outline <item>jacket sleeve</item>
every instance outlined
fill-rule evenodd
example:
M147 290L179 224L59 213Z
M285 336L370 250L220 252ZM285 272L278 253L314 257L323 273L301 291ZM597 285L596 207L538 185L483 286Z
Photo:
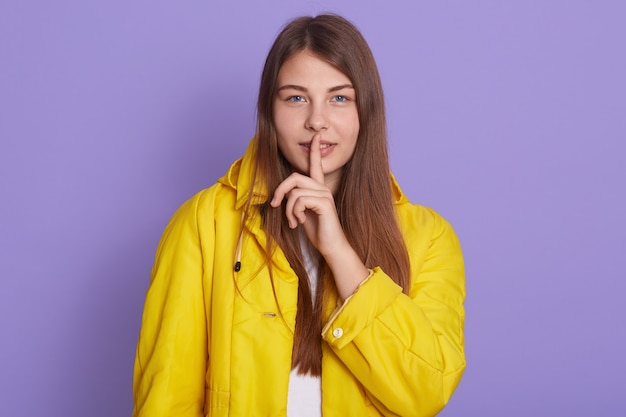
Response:
M465 367L463 326L464 320L463 302L465 297L464 268L459 242L451 226L434 212L426 211L432 219L430 241L426 238L420 248L408 247L409 252L425 252L410 259L418 258L419 262L412 262L411 294L406 295L398 285L379 268L335 311L324 328L322 336L336 354L363 386L374 406L385 416L433 416L445 405L459 382Z
M181 206L174 215L165 230L158 247L150 284L146 297L135 361L133 389L134 399L133 417L188 416L203 416L205 389L205 373L207 361L207 330L203 292L203 268L209 268L212 260L203 260L203 251L215 242L201 242L198 227L198 214L201 201L212 199L213 193L209 190L200 193Z

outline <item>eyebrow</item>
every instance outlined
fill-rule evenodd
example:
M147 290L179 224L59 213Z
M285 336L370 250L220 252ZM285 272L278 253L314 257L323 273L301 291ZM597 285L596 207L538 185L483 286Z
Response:
M308 89L302 86L292 84L288 84L282 86L277 89L277 92L280 91L287 89L297 90L298 91L306 92L309 90ZM334 92L339 91L345 89L354 89L353 85L349 84L344 84L332 87L327 90L329 92Z

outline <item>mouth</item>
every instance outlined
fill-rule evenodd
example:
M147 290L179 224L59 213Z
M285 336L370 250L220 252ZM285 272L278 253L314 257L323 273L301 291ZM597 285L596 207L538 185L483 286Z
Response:
M335 144L329 143L320 143L320 149L327 149L333 146L335 146ZM302 146L308 150L310 150L311 146L311 142L307 142L309 143L303 143L299 145Z
M319 146L320 157L324 158L325 157L329 156L334 150L334 149L337 145L336 143L322 142ZM311 150L311 143L313 142L309 142L305 143L301 143L300 145L306 154L310 154Z

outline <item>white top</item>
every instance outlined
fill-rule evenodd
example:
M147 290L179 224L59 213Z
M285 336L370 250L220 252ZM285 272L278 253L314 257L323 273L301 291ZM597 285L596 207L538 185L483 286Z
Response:
M296 370L292 370L290 376L288 392L287 417L321 417L321 378L309 375L303 376L297 374ZM310 279L311 286L312 300L315 300L318 283L318 266L311 254L309 248L309 244L303 232L300 232L300 240L304 264L307 273Z
M287 417L321 417L321 381L320 377L314 377L310 375L303 376L297 374L295 370L290 373L290 377L288 394Z

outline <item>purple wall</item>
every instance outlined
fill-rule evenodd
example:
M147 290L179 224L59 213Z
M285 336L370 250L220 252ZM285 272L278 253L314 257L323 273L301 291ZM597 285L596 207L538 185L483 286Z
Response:
M415 201L435 208L453 223L465 248L468 286L466 341L469 365L464 379L443 416L626 416L624 397L626 362L626 316L624 312L626 233L626 52L626 7L622 1L407 1L387 2L355 0L333 1L101 1L57 0L0 2L0 416L121 416L130 414L132 365L148 276L159 236L173 210L194 192L213 183L244 149L253 132L255 95L264 56L279 27L292 16L330 10L344 14L362 29L378 60L386 89L393 167L406 193Z

